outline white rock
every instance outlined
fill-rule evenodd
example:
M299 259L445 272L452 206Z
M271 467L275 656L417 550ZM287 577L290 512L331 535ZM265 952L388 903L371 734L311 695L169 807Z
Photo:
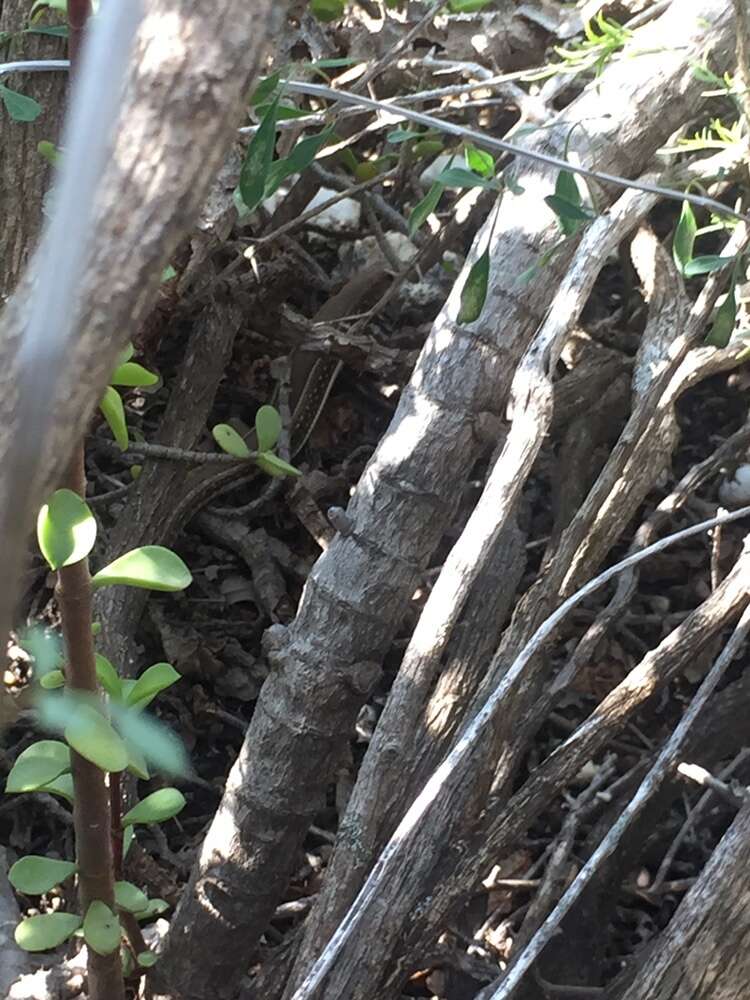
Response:
M357 229L360 223L361 207L358 202L350 198L344 198L314 218L312 222L321 228L335 232L342 231L351 231ZM338 193L330 189L320 188L306 207L305 212L327 201Z
M373 262L381 260L383 256L375 236L368 236L354 242L350 248L342 245L339 255L343 262L347 255L351 255L351 264L358 268L362 268ZM418 249L405 234L395 231L390 231L383 234L393 254L403 267L418 254Z
M733 479L725 480L719 487L719 498L722 505L732 508L739 507L750 503L750 464L742 464L736 470Z
M419 183L424 189L429 189L440 174L445 170L452 159L456 162L458 158L454 154L442 154L436 157L425 169L419 176Z

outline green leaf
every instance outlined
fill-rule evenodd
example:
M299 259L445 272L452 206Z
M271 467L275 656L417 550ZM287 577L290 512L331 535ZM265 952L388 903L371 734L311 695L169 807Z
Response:
M673 259L680 273L685 274L685 270L692 257L697 230L697 225L693 209L689 202L683 201L681 214L676 228L673 243Z
M591 213L580 206L557 195L552 195L544 198L545 203L554 211L561 223L565 220L572 220L578 222L589 222L593 217ZM572 235L568 232L565 232L565 228L561 225L566 235Z
M730 340L735 326L737 314L737 305L735 291L735 281L733 278L726 298L716 312L711 329L704 343L720 348L726 347Z
M389 143L394 144L420 139L425 134L415 130L406 128L404 129L396 129L387 134L386 138Z
M122 856L124 860L135 838L133 827L129 825L125 827L123 831Z
M48 784L70 768L70 756L69 749L63 742L51 740L42 740L33 744L19 755L8 776L5 789L6 793L18 793L38 790L43 786Z
M470 144L465 147L465 158L467 166L469 170L485 178L490 178L494 177L495 162L492 156L488 152L479 149Z
M721 270L735 261L735 257L714 255L699 255L688 261L683 272L686 277L692 277Z
M324 22L328 22L340 19L342 17L345 7L345 0L310 0L309 5L310 11L317 20Z
M68 25L53 25L47 26L41 25L27 28L23 30L23 34L35 34L66 38L68 37Z
M472 13L481 10L489 4L492 0L450 0L449 5L449 10L453 13Z
M316 60L309 63L310 67L318 69L327 69L342 68L354 65L359 61L356 57L336 57L324 59Z
M112 387L108 385L100 402L99 406L112 432L116 442L123 451L127 449L129 441L123 403L119 393Z
M143 968L149 968L154 966L158 960L159 956L150 950L138 952L137 957L138 964Z
M304 138L298 142L288 156L273 163L270 168L264 192L264 199L276 192L285 179L294 174L302 173L313 161L319 151L335 132L332 126L317 134Z
M165 283L171 280L177 276L177 273L174 267L170 264L165 267L162 271L161 276L160 283Z
M42 554L53 571L80 561L88 556L96 540L97 528L96 520L84 500L72 490L62 489L56 491L40 511L37 520L37 539Z
M131 360L134 354L134 347L131 341L118 353L115 364L115 368L120 366Z
M37 150L40 155L52 165L57 165L60 161L61 157L60 153L52 142L45 140L40 140L37 146Z
M565 209L569 205L580 207L582 200L575 176L571 171L561 170L558 174L555 187L555 196L559 203ZM580 227L580 219L570 218L564 211L560 213L555 208L561 228L565 236L573 236Z
M212 436L221 449L227 453L237 458L242 459L249 458L251 453L247 445L237 431L228 424L216 424L212 430Z
M128 747L132 747L157 769L173 776L187 776L190 772L189 760L182 742L169 728L160 721L143 713L140 709L112 703L110 707L114 720Z
M255 462L260 469L270 475L275 477L288 476L301 476L302 472L283 460L271 452L265 452L256 456Z
M176 553L162 546L144 546L130 551L112 562L93 576L91 583L94 589L110 585L119 584L166 592L175 592L183 590L192 583L192 577L186 565Z
M145 757L137 746L131 741L126 738L125 741L128 753L128 771L141 780L147 780L151 777Z
M81 918L75 914L61 913L52 913L29 917L23 920L16 927L14 936L17 945L25 951L34 952L49 950L57 947L66 941L81 925Z
M8 873L8 879L17 891L29 895L40 895L47 892L62 882L77 870L76 863L53 859L35 855L30 855L20 859L12 865Z
M115 894L115 901L117 906L132 913L138 912L144 909L148 906L148 897L143 891L133 884L127 881L117 881L114 886Z
M441 172L435 180L440 183L445 187L456 188L470 188L497 189L497 183L493 180L489 180L461 167L450 167Z
M258 450L262 452L270 451L276 444L281 433L282 425L280 414L273 406L265 405L260 407L255 416L255 426L257 438Z
M85 941L90 948L100 955L110 955L120 947L121 933L119 919L105 903L100 900L94 900L89 904L83 923L83 932Z
M159 379L157 375L149 371L139 364L131 362L127 362L118 366L110 379L111 385L116 385L130 387L138 387L151 386L157 383Z
M169 909L169 904L164 900L159 898L149 899L148 908L135 914L137 921L150 920L157 916L165 912Z
M572 204L580 206L582 202L581 195L576 179L575 174L571 171L561 170L557 176L554 194Z
M309 109L301 109L291 105L279 103L276 112L277 122L307 117L312 113ZM271 106L270 101L269 103L258 105L255 111L261 116L266 113Z
M141 675L128 693L126 700L127 705L141 709L147 706L155 696L181 679L181 675L176 671L172 665L166 662L159 662L147 668Z
M108 721L93 705L78 702L72 709L68 723L65 728L65 738L76 752L105 771L120 772L128 766L127 750L123 741Z
M420 200L414 208L409 218L409 234L412 238L429 216L436 210L445 189L441 183L435 181L431 186L426 196Z
M276 125L279 96L277 95L268 111L263 118L247 149L241 169L239 181L239 192L247 212L252 212L263 200L266 184L273 159L276 137Z
M175 816L184 808L186 801L183 795L177 788L167 787L154 792L139 802L122 817L122 825L137 824L160 823Z
M457 321L462 324L474 322L480 315L484 306L487 293L489 273L489 250L487 249L473 264L461 292L461 303Z
M429 138L427 139L420 139L413 147L414 156L418 159L429 157L441 153L444 148L443 142L439 139L435 138Z
M102 687L110 696L119 700L122 698L122 683L116 669L110 661L101 654L95 653L95 665L97 677Z
M65 683L65 677L63 671L58 669L53 669L40 677L40 684L43 689L48 690L53 690L63 687Z
M278 86L281 76L281 72L279 70L262 79L250 99L250 104L254 107L265 102L271 98Z
M20 122L33 122L41 113L42 107L33 99L10 89L5 84L0 84L0 97L8 113L13 120Z
M52 781L38 788L37 791L56 795L65 800L72 805L74 801L74 792L72 775L65 772Z

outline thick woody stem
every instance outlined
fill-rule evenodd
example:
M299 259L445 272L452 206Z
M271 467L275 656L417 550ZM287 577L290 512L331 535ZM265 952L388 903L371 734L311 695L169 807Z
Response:
M109 795L105 774L100 768L71 750L71 759L74 790L74 826L76 839L80 906L83 915L93 900L100 900L114 910L114 879L110 821ZM97 695L98 691L92 630L92 597L88 561L84 559L58 570L58 597L67 656L66 680L69 689ZM119 949L109 955L99 955L89 946L88 953L89 1000L125 1000ZM83 446L78 446L61 485L84 497L85 483Z

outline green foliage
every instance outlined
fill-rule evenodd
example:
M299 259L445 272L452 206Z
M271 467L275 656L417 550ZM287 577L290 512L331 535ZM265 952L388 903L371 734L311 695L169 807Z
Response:
M692 207L687 201L682 204L681 214L676 228L673 243L673 258L676 265L681 274L686 275L686 269L692 258L694 245L698 227Z
M485 304L488 286L490 261L489 248L485 250L473 264L461 291L461 303L457 321L462 324L468 324L478 319Z
M169 909L169 905L165 900L158 898L150 899L148 906L143 910L135 914L137 920L141 921L153 919L165 912Z
M409 235L412 239L416 233L431 214L435 212L445 190L445 186L438 181L434 181L427 194L417 204L412 211L409 218Z
M558 223L564 236L569 237L577 233L585 221L589 221L592 216L582 208L582 197L575 176L571 171L561 170L557 176L554 195L546 197L545 201L558 217Z
M110 723L93 704L70 702L69 720L63 732L69 745L84 758L106 771L118 772L124 770L128 764L128 754L124 741L115 731Z
M617 52L621 50L632 36L632 31L607 18L600 12L584 26L585 39L572 43L569 48L555 46L554 50L561 61L536 72L532 72L524 76L526 80L533 81L560 74L575 75L592 69L596 76L600 75L605 65Z
M177 815L184 807L186 803L183 795L178 789L169 787L155 791L139 802L122 817L122 824L139 824L160 823Z
M266 452L272 450L277 443L282 429L281 417L277 410L268 404L260 407L256 414L255 425L258 447L258 452Z
M276 446L282 429L281 418L277 410L269 405L263 405L256 413L255 426L258 449L256 453L251 452L240 435L229 424L218 424L212 430L212 435L219 446L226 452L239 459L252 459L261 470L272 476L301 476L300 471L276 455L272 449Z
M107 694L116 699L122 699L122 683L116 670L112 663L100 653L95 653L95 661L96 673L100 684Z
M495 169L495 162L490 153L479 149L470 144L467 144L464 152L466 164L469 170L476 174L486 179L494 177Z
M64 943L81 925L81 918L77 915L65 913L50 913L26 918L17 925L14 936L17 945L25 951L36 952L53 949Z
M159 662L147 668L129 690L125 700L126 704L134 708L143 709L160 693L181 679L181 675L177 672L171 664L164 662Z
M256 463L261 470L274 477L280 477L289 476L298 477L302 475L300 471L270 451L258 455L255 460Z
M281 159L272 164L268 172L263 195L264 200L276 192L285 179L295 174L303 172L312 163L320 149L330 140L334 137L333 127L329 127L319 133L303 138L297 143L288 156Z
M75 863L33 855L29 855L15 862L11 867L8 873L8 877L11 884L16 890L28 895L40 895L47 892L78 870Z
M39 786L38 791L55 795L63 799L72 805L74 801L73 779L71 773L64 773L51 781L44 785Z
M310 11L317 20L324 22L329 22L338 20L342 17L345 7L345 0L309 0L309 7Z
M12 90L0 82L0 99L11 118L18 122L34 122L41 113L42 109L38 102L27 96Z
M157 720L142 713L139 707L122 706L113 701L110 705L110 711L118 728L129 747L135 746L147 761L163 772L176 776L186 776L190 771L189 764L183 744L167 727Z
M117 881L115 884L115 901L118 907L132 913L136 913L145 909L148 905L148 898L144 892L133 884L127 881Z
M56 166L60 161L61 155L53 143L46 140L41 140L37 146L37 150L41 156L51 164Z
M6 793L17 793L39 790L70 769L70 750L64 743L54 740L42 740L33 744L19 755L8 776L5 789Z
M94 589L117 584L165 592L177 592L186 588L192 583L192 577L186 565L177 554L162 546L143 546L126 553L95 574L92 578L91 584Z
M56 570L79 561L87 557L94 545L97 533L96 521L84 500L76 492L66 489L60 489L55 492L50 499L40 510L37 521L37 537L40 550L51 569Z
M247 459L251 457L251 453L245 442L238 432L228 424L216 424L212 430L212 436L221 449L227 453L239 459Z
M547 196L544 200L556 215L561 230L565 238L574 236L582 227L585 223L591 221L594 217L592 213L583 207L581 195L575 176L571 171L561 170L557 176L554 195Z
M121 931L119 921L115 913L101 900L95 900L90 903L83 921L83 934L87 945L100 955L108 955L116 951L120 947Z
M736 275L733 275L728 292L723 302L716 311L711 329L705 341L707 345L723 348L727 346L731 338L736 323L737 313L736 286Z
M108 424L118 445L124 451L128 448L129 439L122 399L119 393L112 386L108 386L99 404L100 409Z
M153 386L158 382L158 376L136 363L130 361L134 352L132 344L128 344L119 354L110 382L99 404L101 410L119 447L124 451L130 445L123 402L119 392L112 386L119 385L124 387L137 388ZM166 268L162 275L162 282L175 275L174 268Z
M158 376L137 363L131 362L127 362L117 367L110 380L112 386L117 385L127 387L145 387L155 385L158 381Z
M464 13L471 13L479 11L487 6L492 0L449 0L448 7L451 13L457 14Z
M238 191L246 212L253 212L263 199L267 180L273 159L276 137L276 126L279 95L277 94L268 110L263 117L259 127L248 146L240 174Z
M435 179L445 187L464 189L478 188L499 190L499 184L495 181L481 176L470 170L459 167L448 167Z
M250 103L255 107L263 104L271 99L278 87L281 77L281 71L279 70L262 79L256 89L250 98Z

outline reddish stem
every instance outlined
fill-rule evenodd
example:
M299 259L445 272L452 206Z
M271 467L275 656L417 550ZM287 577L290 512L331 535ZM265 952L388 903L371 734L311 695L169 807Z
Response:
M74 789L74 821L78 870L79 900L83 916L93 900L101 900L114 911L114 882L109 800L105 774L100 768L71 750L71 767ZM92 597L88 561L84 559L58 570L58 600L67 655L66 680L70 689L99 696L92 631ZM89 1000L124 1000L125 996L119 950L103 956L88 948ZM84 453L82 444L76 448L61 486L75 491L81 496L85 495Z
M87 22L92 13L91 0L69 0L67 5L69 32L68 37L68 51L72 72L76 69L80 56L80 52L84 39Z

